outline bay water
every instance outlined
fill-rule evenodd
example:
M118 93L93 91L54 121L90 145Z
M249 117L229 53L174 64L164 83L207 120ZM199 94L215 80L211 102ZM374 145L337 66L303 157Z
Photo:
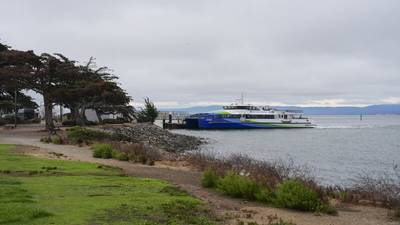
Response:
M313 174L322 184L339 185L349 185L352 179L361 174L366 173L372 176L382 176L386 174L393 174L393 167L400 163L400 115L379 115L375 116L363 116L362 121L360 116L311 116L317 127L312 129L273 129L251 130L174 130L173 132L197 136L207 138L208 143L202 146L202 150L212 151L224 155L235 153L242 153L256 159L275 160L292 160L298 165L305 165L311 168Z

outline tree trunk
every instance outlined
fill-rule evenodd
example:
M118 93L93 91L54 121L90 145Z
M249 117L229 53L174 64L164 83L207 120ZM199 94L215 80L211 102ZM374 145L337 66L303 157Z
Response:
M87 120L86 117L86 113L85 115L86 107L84 103L83 105L82 103L81 107L80 111L81 109L80 116L84 124L85 124Z
M100 112L97 110L95 110L97 118L98 118L98 121L101 125L103 122L103 120L102 120Z
M84 124L84 122L79 112L79 108L77 107L72 107L70 108L71 112L71 116L72 118L76 123L78 125L83 126Z
M46 130L51 131L49 132L54 132L55 129L53 121L53 107L51 98L45 93L43 95L44 102L45 118Z

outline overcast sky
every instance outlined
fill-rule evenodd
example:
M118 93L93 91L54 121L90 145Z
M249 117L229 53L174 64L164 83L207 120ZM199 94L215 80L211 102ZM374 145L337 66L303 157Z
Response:
M91 56L96 57L98 66L109 66L119 78L123 88L139 103L146 95L156 102L159 107L170 107L230 103L239 97L243 91L248 102L277 105L360 105L390 103L400 103L400 0L236 0L189 0L99 1L63 1L47 0L36 1L2 0L1 4L0 23L0 41L20 50L32 49L39 54L45 52L53 53L60 52L83 63Z

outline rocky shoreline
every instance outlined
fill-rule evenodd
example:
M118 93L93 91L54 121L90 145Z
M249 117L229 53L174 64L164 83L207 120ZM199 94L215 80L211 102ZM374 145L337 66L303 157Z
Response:
M157 148L162 149L169 152L181 152L198 149L200 145L205 144L206 140L198 137L179 134L176 134L152 124L144 123L140 123L130 127L114 128L113 127L112 131L116 136L119 140L137 143L139 142L144 143Z

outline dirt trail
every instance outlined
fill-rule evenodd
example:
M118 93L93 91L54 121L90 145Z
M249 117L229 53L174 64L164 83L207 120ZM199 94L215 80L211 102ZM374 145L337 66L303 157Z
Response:
M179 186L193 196L201 199L209 203L218 212L224 215L230 215L232 224L236 224L237 218L244 221L255 221L259 224L267 224L268 216L276 215L286 221L291 221L299 225L392 225L399 224L388 219L388 210L380 208L350 205L345 208L339 210L339 216L330 216L326 215L318 216L311 213L306 213L268 207L260 204L221 196L212 191L202 188L200 184L200 173L193 171L183 170L179 168L160 166L148 166L109 159L101 159L93 158L89 148L66 145L62 145L44 144L39 141L40 137L44 136L45 132L38 132L38 127L26 126L13 130L4 130L0 128L0 144L13 144L38 147L29 149L29 154L53 158L57 155L63 155L60 159L92 162L121 168L127 175L139 177L162 179ZM19 149L23 151L24 147Z

